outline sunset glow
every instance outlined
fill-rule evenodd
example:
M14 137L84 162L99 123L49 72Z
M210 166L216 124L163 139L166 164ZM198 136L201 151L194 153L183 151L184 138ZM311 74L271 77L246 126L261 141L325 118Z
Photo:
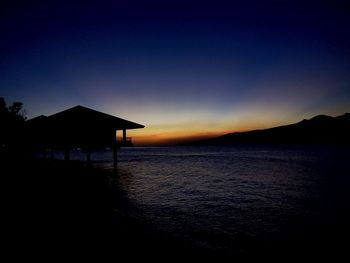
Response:
M229 132L266 128L295 122L320 114L335 116L350 111L350 31L349 15L341 5L320 2L316 4L294 1L279 1L263 4L259 0L249 4L231 2L220 3L193 2L159 3L106 1L74 3L64 1L43 3L39 1L23 5L9 4L1 13L0 29L2 34L0 69L1 95L8 101L23 101L29 119L42 114L47 115L78 105L85 106L145 125L145 129L128 132L136 144L163 144L219 135Z

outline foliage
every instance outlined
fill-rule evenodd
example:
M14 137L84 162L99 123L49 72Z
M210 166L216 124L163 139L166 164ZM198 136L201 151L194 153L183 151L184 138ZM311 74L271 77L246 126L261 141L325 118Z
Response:
M26 119L25 115L26 115L25 111L23 108L23 103L21 102L13 102L13 104L12 105L7 107L7 105L5 99L2 97L0 97L0 115L1 121L2 121L8 118L10 119L13 118L24 121Z
M7 106L5 99L2 97L0 97L0 146L1 152L7 152L16 149L22 142L23 135L24 131L25 113L22 102L13 102L11 106Z

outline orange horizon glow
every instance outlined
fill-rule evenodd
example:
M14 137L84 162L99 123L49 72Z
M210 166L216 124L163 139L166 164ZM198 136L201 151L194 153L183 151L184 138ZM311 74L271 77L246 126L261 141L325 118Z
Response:
M234 127L230 128L229 127L225 128L220 127L216 129L215 128L202 127L202 129L191 129L182 127L178 128L174 127L155 127L151 125L147 126L143 129L127 130L127 137L131 137L135 145L143 146L154 145L168 145L180 143L184 143L192 141L213 138L230 133L239 132L243 132L251 130L269 128L273 126L272 122L268 122L264 124L260 123L242 123L234 125ZM116 135L119 137L122 133L120 132Z
M224 134L229 132L223 132L197 133L193 132L193 133L170 132L167 132L163 133L152 133L145 135L136 135L132 136L133 141L135 145L165 145L172 144L181 143L198 140L210 138L213 138Z
M178 121L171 124L163 122L144 123L145 127L144 129L127 130L127 137L131 137L134 144L138 146L165 145L169 145L189 142L204 139L213 138L230 133L238 132L242 132L260 129L265 129L295 123L305 119L312 118L318 114L311 113L302 116L296 115L292 116L279 112L279 115L261 111L260 115L254 113L247 114L247 112L238 114L237 112L235 118L229 118L220 121L210 120L205 121L201 120L189 122L188 121L182 122ZM335 116L340 115L337 113L335 114L329 114L327 115ZM116 136L121 136L122 132L118 132Z
M251 99L250 103L233 104L224 108L200 105L183 105L180 107L176 107L170 103L165 107L160 107L157 103L152 106L140 104L134 104L131 106L115 104L112 106L107 105L101 111L144 125L144 129L127 130L127 136L132 138L135 145L160 145L173 144L209 138L214 138L228 133L249 131L259 129L265 129L295 123L305 119L311 118L319 114L324 114L332 116L342 115L349 110L345 102L340 104L335 107L331 105L322 108L316 107L300 107L300 103L306 100L300 95L293 98L292 94L288 94L289 100L282 98L278 101L267 98L267 94L258 99ZM324 93L318 92L320 100L332 94L324 91Z

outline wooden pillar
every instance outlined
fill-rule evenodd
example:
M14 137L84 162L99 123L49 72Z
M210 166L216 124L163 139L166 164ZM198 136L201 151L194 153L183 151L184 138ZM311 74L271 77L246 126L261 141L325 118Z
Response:
M50 160L53 161L54 159L54 151L52 147L50 150Z
M123 144L125 147L126 143L126 129L123 129Z
M65 161L69 161L70 159L70 150L71 149L68 148L64 149L64 157Z
M117 141L117 130L115 133L115 137L113 145L113 165L115 169L117 166L117 152L118 148Z
M115 144L113 148L113 165L115 169L117 166L117 154L118 148L116 144Z
M86 151L87 157L87 163L90 164L91 164L91 150L89 147Z

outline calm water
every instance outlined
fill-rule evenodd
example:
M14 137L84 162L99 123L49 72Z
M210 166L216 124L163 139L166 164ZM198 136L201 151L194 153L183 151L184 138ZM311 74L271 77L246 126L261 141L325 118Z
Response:
M345 147L339 148L311 146L307 147L287 146L240 146L236 147L184 147L126 148L121 150L119 156L117 184L121 187L133 208L129 212L131 216L141 221L151 230L160 232L174 239L182 239L198 247L215 250L244 250L252 246L267 248L294 245L307 246L309 242L323 244L332 243L348 230L347 224L350 195L349 153ZM94 154L95 159L111 159L110 152ZM110 163L100 163L109 169Z

